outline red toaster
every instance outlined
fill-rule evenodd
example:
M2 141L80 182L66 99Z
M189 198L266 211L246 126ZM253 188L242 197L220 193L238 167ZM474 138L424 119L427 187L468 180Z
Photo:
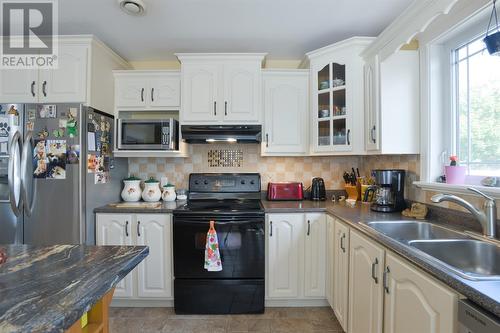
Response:
M282 200L294 200L299 201L304 199L303 184L299 182L269 182L267 189L267 200L273 201Z

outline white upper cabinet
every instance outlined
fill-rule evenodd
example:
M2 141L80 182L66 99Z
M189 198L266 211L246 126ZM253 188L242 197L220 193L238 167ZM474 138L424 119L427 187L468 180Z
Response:
M264 124L264 129L262 147L262 155L269 156L282 156L305 155L308 151L308 110L309 72L306 70L266 70L263 72Z
M128 71L115 71L115 107L119 110L132 110L136 111L147 110L179 110L180 106L180 72L173 70L147 71L132 70Z
M382 276L384 265L385 253L384 249L355 231L351 230L350 235L349 289L349 298L348 325L350 333L382 333L383 321L383 305L384 295L382 283Z
M327 239L326 232L326 216L322 213L309 213L305 215L306 224L305 227L305 242L304 247L305 251L304 256L304 279L305 285L304 292L304 296L309 297L323 298L326 297L326 293L325 289L326 285L326 239Z
M261 66L260 62L254 61L253 62L233 63L229 63L224 66L224 120L229 121L242 122L258 122L260 118L261 107L260 102L261 74Z
M0 103L82 103L109 114L113 114L114 97L113 92L113 71L130 67L126 62L96 38L87 36L59 36L58 66L54 69L26 70L0 70Z
M181 96L181 108L180 118L182 123L214 123L230 123L237 124L246 123L257 124L261 122L261 64L265 54L176 54L181 62L182 89Z
M0 70L0 103L38 103L38 70L22 70L6 69L4 70Z
M386 279L385 284L384 325L384 333L414 332L443 333L450 333L457 332L457 325L456 318L458 302L458 294L437 282L406 262L391 253L386 253L385 271Z
M163 214L138 214L136 217L137 245L142 245L150 247L150 254L138 266L138 297L165 298L172 297L172 242L171 225L170 221L171 215Z
M419 61L419 53L415 50L401 50L391 55L381 62L376 54L366 59L364 74L365 94L365 147L368 152L386 154L419 154L419 116L420 112Z
M181 102L182 108L180 115L183 122L216 122L223 116L217 105L219 97L218 85L220 73L220 66L216 64L187 63L182 65L182 87Z
M311 106L311 153L323 155L332 154L360 154L364 152L364 124L362 120L364 115L363 88L363 60L359 54L374 40L370 38L354 37L338 43L307 53L310 64Z
M87 69L88 63L89 47L85 45L66 45L62 44L59 48L58 69L41 70L39 77L39 101L43 103L50 102L50 103L69 102L85 102L87 95Z

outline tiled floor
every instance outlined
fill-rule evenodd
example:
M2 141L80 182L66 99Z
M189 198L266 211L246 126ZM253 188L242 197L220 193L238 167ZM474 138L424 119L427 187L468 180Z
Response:
M326 307L319 308L267 308L264 314L258 315L225 315L221 316L199 315L176 315L172 308L110 308L110 333L130 333L134 332L154 333L158 332L173 333L228 333L232 332L301 333L324 333L343 332L331 309Z

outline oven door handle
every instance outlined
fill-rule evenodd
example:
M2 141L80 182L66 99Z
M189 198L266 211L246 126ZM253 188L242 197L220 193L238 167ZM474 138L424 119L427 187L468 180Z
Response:
M243 220L221 221L219 222L215 219L214 218L216 226L219 225L245 225L259 223L264 223L264 219L260 220ZM174 225L177 221L178 225L178 226L197 225L205 225L209 226L210 222L211 221L206 221L182 219L177 219L179 220L174 220Z

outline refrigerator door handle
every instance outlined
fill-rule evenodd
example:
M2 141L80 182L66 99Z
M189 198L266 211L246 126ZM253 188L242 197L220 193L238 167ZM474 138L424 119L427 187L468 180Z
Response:
M21 164L21 188L22 198L24 202L24 210L28 217L30 217L33 211L35 201L34 196L36 192L36 185L37 183L31 172L28 173L28 167L31 160L31 152L33 152L34 146L34 142L33 133L31 130L26 136L22 151ZM32 193L28 194L28 182L31 178L31 182L32 180L31 192Z
M20 153L22 149L22 141L20 132L16 131L13 135L10 142L9 147L8 179L9 187L9 198L12 210L15 216L18 217L21 213L21 208L22 202L21 191L19 191L19 199L16 203L16 187L21 187L20 170L15 169L17 163L16 163L19 159L18 153ZM19 145L16 148L15 145Z

